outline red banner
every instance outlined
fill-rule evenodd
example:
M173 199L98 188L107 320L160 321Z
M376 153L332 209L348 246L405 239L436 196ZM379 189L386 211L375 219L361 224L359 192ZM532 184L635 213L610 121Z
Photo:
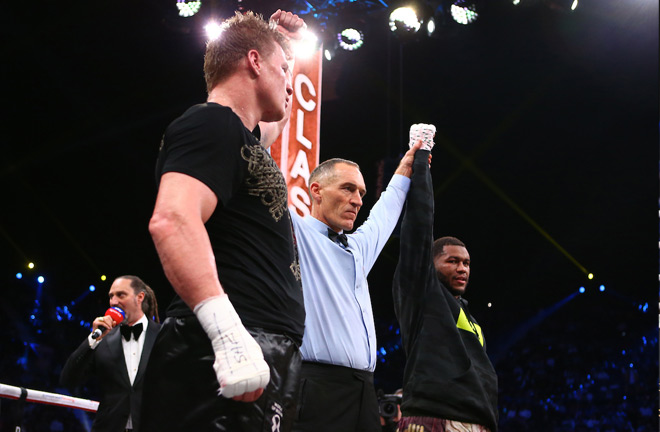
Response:
M322 60L322 47L308 58L303 59L297 58L295 63L293 77L293 101L290 119L280 137L270 146L271 154L283 173L288 187L288 202L289 208L294 209L302 216L309 215L311 207L311 200L308 193L308 187L310 172L319 164Z

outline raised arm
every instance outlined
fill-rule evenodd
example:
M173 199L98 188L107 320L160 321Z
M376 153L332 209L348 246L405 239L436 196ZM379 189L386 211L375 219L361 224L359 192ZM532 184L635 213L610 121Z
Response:
M401 244L399 260L395 274L394 289L395 300L406 301L407 297L419 298L423 296L424 290L428 285L428 278L435 278L432 253L433 239L433 226L434 208L433 189L429 166L430 149L433 145L432 141L416 135L415 124L411 129L411 140L415 141L417 147L424 141L422 148L416 152L412 166L411 184L401 228Z
M278 9L276 12L271 15L270 21L277 23L277 30L281 32L288 40L294 44L302 39L305 31L307 27L303 19L299 17L295 14ZM292 103L290 102L287 106L286 113L283 119L277 122L259 122L261 133L261 142L264 147L268 149L280 135L290 118ZM294 53L289 53L288 59L290 79L292 79L295 57Z
M274 22L278 25L277 29L282 33L290 40L299 40L303 37L301 31L306 29L307 27L303 19L299 17L295 14L278 9L277 11L272 14L269 20Z
M259 125L261 133L261 137L260 142L264 148L268 149L281 134L284 129L290 118L292 103L290 102L287 106L284 118L277 122L259 122Z

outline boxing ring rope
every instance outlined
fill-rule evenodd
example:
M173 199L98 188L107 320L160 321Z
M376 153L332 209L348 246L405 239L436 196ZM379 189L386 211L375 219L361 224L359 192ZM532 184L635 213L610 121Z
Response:
M96 412L98 408L99 402L91 400L78 398L60 394L51 393L11 386L0 383L0 397L18 400L52 405L80 409L91 412Z

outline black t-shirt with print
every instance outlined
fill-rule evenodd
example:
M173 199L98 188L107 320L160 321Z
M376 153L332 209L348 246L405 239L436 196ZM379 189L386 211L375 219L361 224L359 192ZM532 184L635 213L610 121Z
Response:
M157 183L165 172L176 172L186 174L202 182L212 190L218 199L217 207L206 225L215 257L220 281L245 326L261 328L269 331L288 334L300 345L302 339L305 316L298 261L292 238L292 228L287 206L287 188L282 173L272 158L231 109L214 103L195 105L168 126L164 134L156 169ZM193 313L177 295L168 309L167 316L182 316Z

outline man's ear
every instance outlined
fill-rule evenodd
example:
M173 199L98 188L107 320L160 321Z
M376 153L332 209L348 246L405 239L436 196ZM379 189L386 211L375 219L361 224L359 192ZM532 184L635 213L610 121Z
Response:
M313 204L321 200L321 196L320 193L321 189L321 185L317 182L313 182L309 185L309 189Z
M138 293L136 297L139 303L141 304L143 302L146 295L144 291L142 291Z
M262 57L256 49L253 49L248 52L247 56L248 66L249 70L256 76L260 75L262 64Z

